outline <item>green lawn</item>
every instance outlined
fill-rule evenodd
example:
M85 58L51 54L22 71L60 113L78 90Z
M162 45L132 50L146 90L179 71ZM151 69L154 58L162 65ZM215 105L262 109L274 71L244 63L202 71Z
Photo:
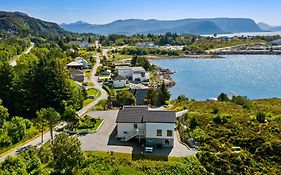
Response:
M100 96L101 92L99 90L95 89L90 89L87 91L87 95L90 96L94 96L96 98Z
M93 99L87 99L83 101L83 108L95 100Z
M88 78L92 77L91 76L91 71L87 71L83 74Z
M87 96L89 97L90 96L94 96L95 98L94 99L90 98L85 99L83 102L83 107L84 107L91 103L92 102L101 95L101 92L99 90L95 89L89 89L87 92Z
M97 119L95 124L93 128L81 129L77 129L77 133L78 131L79 133L82 132L91 132L96 131L101 124L102 124L103 120L104 119Z
M124 87L122 88L113 88L116 92L121 91L128 91L130 89L128 87Z
M132 55L118 54L120 53L113 53L115 54L111 54L115 56L115 58L112 58L112 55L110 58L111 61L117 61L121 60L128 59L132 58Z
M87 82L87 84L86 82L87 86L93 86L95 85L91 82Z
M95 106L95 109L98 110L105 110L106 109L106 105L107 101L106 99L104 99L100 100Z

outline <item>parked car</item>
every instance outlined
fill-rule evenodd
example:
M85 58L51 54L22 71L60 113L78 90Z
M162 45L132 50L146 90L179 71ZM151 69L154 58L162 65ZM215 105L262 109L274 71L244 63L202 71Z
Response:
M16 150L17 153L20 153L27 149L31 147L31 145L27 145L27 146L22 147Z

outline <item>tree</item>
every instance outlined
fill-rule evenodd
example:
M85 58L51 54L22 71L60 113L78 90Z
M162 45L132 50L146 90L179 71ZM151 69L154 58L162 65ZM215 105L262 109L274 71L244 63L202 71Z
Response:
M163 82L160 87L160 90L158 94L158 105L160 106L166 104L166 101L169 100L171 95L170 94L167 88L166 87L165 83Z
M8 127L8 136L11 138L13 143L16 143L23 139L24 135L25 137L26 131L26 127L25 120L23 118L19 117L13 117L11 121L11 123L10 121L7 127Z
M225 93L221 93L218 97L218 101L223 101L224 102L229 101L229 99Z
M177 97L176 101L179 102L188 102L189 100L189 98L184 95L181 95Z
M159 90L155 88L149 88L147 93L146 100L146 104L154 106L155 104L156 106L157 99L157 95L159 92Z
M4 100L3 101L3 105L7 107L9 110L14 105L13 100L14 99L13 92L13 88L15 75L14 70L7 62L0 62L0 81L1 79L0 88L0 99ZM2 104L2 100L1 102L0 106ZM11 111L10 112L11 114Z
M10 156L6 158L1 165L1 167L2 173L0 170L0 174L7 175L14 175L18 174L23 175L28 175L28 173L26 169L26 166L24 162L21 157L17 156Z
M71 171L75 166L79 167L84 158L83 152L81 148L81 144L77 137L71 137L64 133L57 135L51 147L51 148L53 155L55 169L60 172L64 172L63 171L67 174L71 172Z
M46 124L50 129L50 133L52 141L53 139L53 129L57 123L60 119L60 114L53 108L42 108L37 114L38 118L42 124L40 124L42 128L41 127L41 131L42 131L45 124L42 123L46 122Z
M77 114L75 109L71 106L66 106L65 110L63 114L63 119L69 123L72 130L75 126L79 121L79 116Z
M197 119L193 116L190 121L189 126L190 129L193 130L198 126L199 126Z
M118 92L116 98L116 105L120 106L125 105L136 105L136 100L134 96L131 92L127 91L120 91L122 92Z
M262 112L258 112L256 116L256 118L260 123L264 123L265 122L266 114Z
M4 126L4 124L6 120L9 116L8 109L1 105L2 104L2 100L0 98L0 128L1 130Z
M40 109L42 110L36 112L37 116L35 124L36 128L41 131L41 143L45 142L44 141L44 129L47 125L47 122L44 116L45 115L44 111L45 113L44 109Z

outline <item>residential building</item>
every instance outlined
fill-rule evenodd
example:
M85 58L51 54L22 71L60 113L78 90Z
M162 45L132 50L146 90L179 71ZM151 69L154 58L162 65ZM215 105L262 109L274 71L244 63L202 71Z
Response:
M281 46L281 40L274 40L276 41L272 41L271 44L272 45L277 46Z
M152 42L139 42L135 44L135 47L140 48L157 48L157 46Z
M176 113L172 111L156 110L151 110L146 106L124 106L119 112L116 120L117 126L117 138L119 138L123 141L127 141L133 138L136 138L140 140L144 140L147 146L166 147L174 147L175 131Z
M83 65L83 68L89 68L90 66L90 65L87 60L82 57L78 57L74 60L77 62Z
M67 66L68 69L82 69L83 68L83 64L81 63L75 62L77 61L73 61L67 64Z
M127 79L119 75L116 75L112 77L113 85L113 87L117 88L121 88L126 86L127 80Z
M134 82L142 82L149 81L149 75L145 70L143 67L134 67L122 66L120 67L116 67L117 72L119 76L125 77L133 81Z
M83 82L84 80L84 75L82 71L77 69L71 69L70 71L70 75L71 79L73 79L75 81Z

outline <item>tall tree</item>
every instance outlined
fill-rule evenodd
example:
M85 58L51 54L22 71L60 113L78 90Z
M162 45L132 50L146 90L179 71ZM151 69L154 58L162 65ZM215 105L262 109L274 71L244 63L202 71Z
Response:
M3 106L2 105L2 101L0 98L0 128L1 130L4 126L4 124L6 120L9 116L8 109Z
M55 126L58 122L60 119L60 115L55 109L50 107L51 108L43 108L36 114L38 114L38 118L40 119L42 123L46 122L46 125L49 127L50 131L51 138L53 141L53 130ZM41 127L44 127L45 124L42 124Z
M83 152L81 148L81 144L77 137L71 137L64 133L57 135L53 143L51 148L53 153L54 159L54 164L55 168L58 172L62 172L69 175L74 167L79 167L84 158Z
M45 109L41 109L41 110L36 112L37 117L36 120L35 125L37 129L41 131L41 143L45 142L44 141L44 129L47 125L47 122L44 116L45 114Z
M116 98L116 104L117 106L128 105L136 105L136 100L134 96L131 92L127 91L120 91L122 92L118 92Z
M166 101L169 100L171 95L170 94L170 93L166 87L165 83L163 82L160 87L160 90L158 94L158 105L162 105L166 104Z

